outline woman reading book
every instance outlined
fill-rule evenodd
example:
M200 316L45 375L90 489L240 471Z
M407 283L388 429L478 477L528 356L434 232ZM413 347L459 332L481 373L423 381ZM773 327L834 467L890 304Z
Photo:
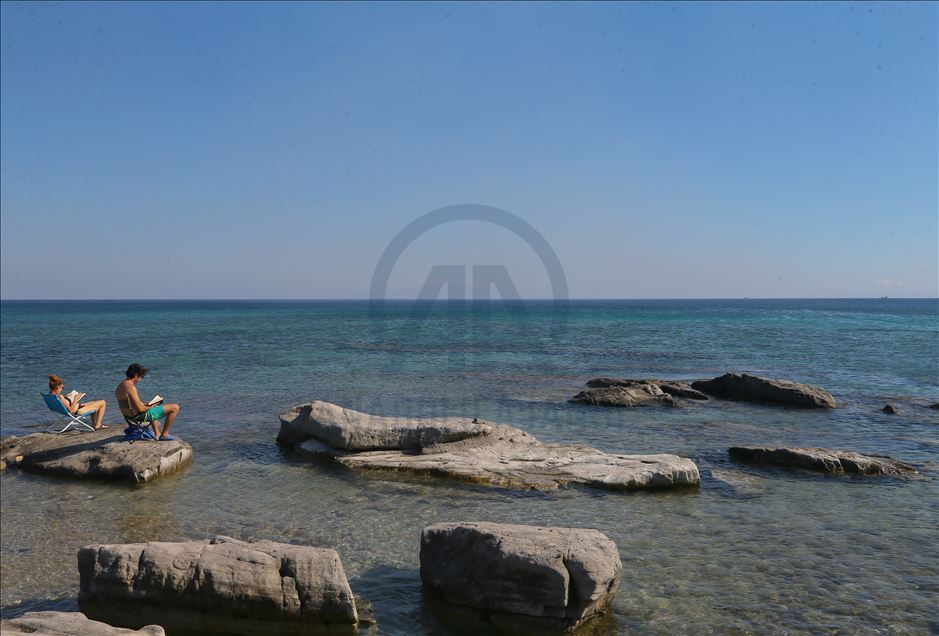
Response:
M103 422L106 409L106 400L98 400L82 401L86 394L74 390L63 396L62 392L64 388L64 380L55 374L49 374L49 386L50 394L55 395L70 413L77 416L93 413L93 425L95 430L109 428Z
M149 370L138 363L132 363L125 372L126 379L119 384L115 392L120 410L127 420L140 426L148 422L151 426L156 439L163 440L176 440L169 432L180 410L180 406L176 404L165 404L162 397L158 396L145 403L140 398L136 387ZM160 421L166 419L161 431Z

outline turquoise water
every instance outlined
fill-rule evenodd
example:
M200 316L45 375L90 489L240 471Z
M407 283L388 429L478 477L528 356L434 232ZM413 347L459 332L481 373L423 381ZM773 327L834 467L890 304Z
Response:
M597 633L755 632L926 633L939 629L939 486L939 413L926 407L939 399L939 303L934 300L742 300L738 301L573 301L567 309L545 302L483 305L386 303L380 312L363 302L3 302L0 335L0 429L4 435L33 432L49 421L38 396L50 371L94 397L106 397L117 422L113 391L129 361L140 361L153 370L140 387L143 396L158 393L184 406L176 431L196 448L196 464L179 474L140 488L66 481L8 471L1 477L0 600L6 615L37 608L72 608L78 583L74 554L85 543L200 538L216 534L329 546L339 550L355 593L372 603L379 633L466 633L447 611L422 597L417 569L420 528L443 520L480 520L599 528L618 543L626 572L610 618L596 626ZM517 492L346 470L294 456L274 443L281 409L315 398L381 414L476 416L519 426L545 441L585 443L612 452L672 452L695 459L703 475L700 489L675 493L611 493L572 488L552 493ZM832 391L842 408L815 412L711 401L677 410L589 408L564 402L594 376L686 378L713 377L730 369L814 383ZM886 454L920 465L923 473L912 480L835 478L734 465L726 458L726 447L739 444L815 445ZM896 417L879 413L887 401L899 408Z

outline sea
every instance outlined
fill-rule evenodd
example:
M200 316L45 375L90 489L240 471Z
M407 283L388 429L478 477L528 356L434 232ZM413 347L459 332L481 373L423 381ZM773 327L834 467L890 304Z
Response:
M84 544L204 539L218 535L334 548L338 551L355 594L375 617L362 634L477 634L481 629L422 591L418 565L421 528L441 521L483 521L599 529L616 542L624 566L622 583L609 611L586 634L939 634L939 411L928 408L939 399L939 303L936 299L726 300L421 301L3 301L0 305L0 429L4 436L44 431L54 420L39 398L52 372L91 397L108 399L108 423L120 422L113 392L128 364L136 361L152 369L138 388L145 399L158 393L183 406L174 432L195 447L192 467L142 486L39 476L8 469L0 477L0 600L4 619L35 610L75 610L79 581L75 554ZM701 487L669 491L616 492L574 486L546 492L496 488L432 478L351 470L277 446L278 413L314 398L381 415L478 417L519 427L545 442L586 444L611 453L671 453L692 458L701 470ZM828 389L840 403L836 410L807 410L715 400L683 403L682 408L602 408L567 403L593 377L708 379L730 370L799 381ZM732 463L726 450L733 445L816 446L892 456L920 469L912 478L832 476Z

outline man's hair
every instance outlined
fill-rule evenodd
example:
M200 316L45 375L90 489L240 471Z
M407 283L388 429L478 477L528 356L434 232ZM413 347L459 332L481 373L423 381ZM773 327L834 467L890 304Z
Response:
M138 363L133 363L126 369L126 376L128 379L133 378L138 376L142 378L147 374L149 370Z

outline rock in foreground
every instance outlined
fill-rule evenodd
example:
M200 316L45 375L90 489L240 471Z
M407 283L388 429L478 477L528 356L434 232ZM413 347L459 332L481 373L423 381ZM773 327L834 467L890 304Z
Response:
M694 389L715 397L731 400L778 404L782 405L807 408L836 408L837 404L832 395L823 389L791 381L769 379L747 374L727 373L717 378L697 381L691 385Z
M422 583L449 602L482 610L496 626L514 632L521 626L541 632L570 630L594 616L606 606L616 593L623 571L616 544L596 529L555 528L487 523L440 523L425 528L421 534L420 569Z
M348 451L357 451L387 449L415 449L430 445L457 441L487 433L487 426L461 418L400 418L371 415L343 408L327 402L314 401L285 410L280 416L281 427L276 441L283 443L298 443L314 437L333 448Z
M78 552L80 579L79 606L89 616L115 624L133 627L157 621L166 628L198 632L259 633L299 633L324 628L354 631L358 618L354 599L338 555L334 550L291 545L266 541L248 543L219 536L211 541L171 543L159 542L86 546Z
M193 448L181 440L171 441L125 441L121 428L112 427L105 430L90 432L69 431L61 434L49 433L36 433L20 437L7 437L0 445L0 456L4 464L33 472L58 474L73 477L94 477L142 483L147 482L170 473L189 463L193 456Z
M33 635L54 636L164 636L165 632L162 627L151 625L136 630L113 627L105 623L91 620L79 612L68 612L44 611L42 612L30 612L18 617L0 622L0 634L14 636L29 634Z
M765 464L839 474L886 475L907 475L917 472L914 467L888 457L873 456L847 451L841 451L819 448L790 448L730 447L729 452L731 459L752 463Z
M518 488L553 489L564 484L579 484L621 490L697 485L700 479L697 467L691 460L673 455L613 455L586 446L559 444L544 444L525 432L510 426L457 418L464 430L475 431L475 435L461 440L422 447L352 453L344 450L345 440L338 439L339 448L331 446L329 441L314 435L298 444L302 450L331 457L342 464L353 468L387 470L432 475L479 483ZM355 422L365 428L375 417L329 404L339 423ZM408 420L418 430L424 430L423 420ZM319 427L326 428L330 421L323 421ZM319 428L312 428L310 433L318 433ZM405 434L400 439L411 438ZM361 435L368 436L367 429Z

